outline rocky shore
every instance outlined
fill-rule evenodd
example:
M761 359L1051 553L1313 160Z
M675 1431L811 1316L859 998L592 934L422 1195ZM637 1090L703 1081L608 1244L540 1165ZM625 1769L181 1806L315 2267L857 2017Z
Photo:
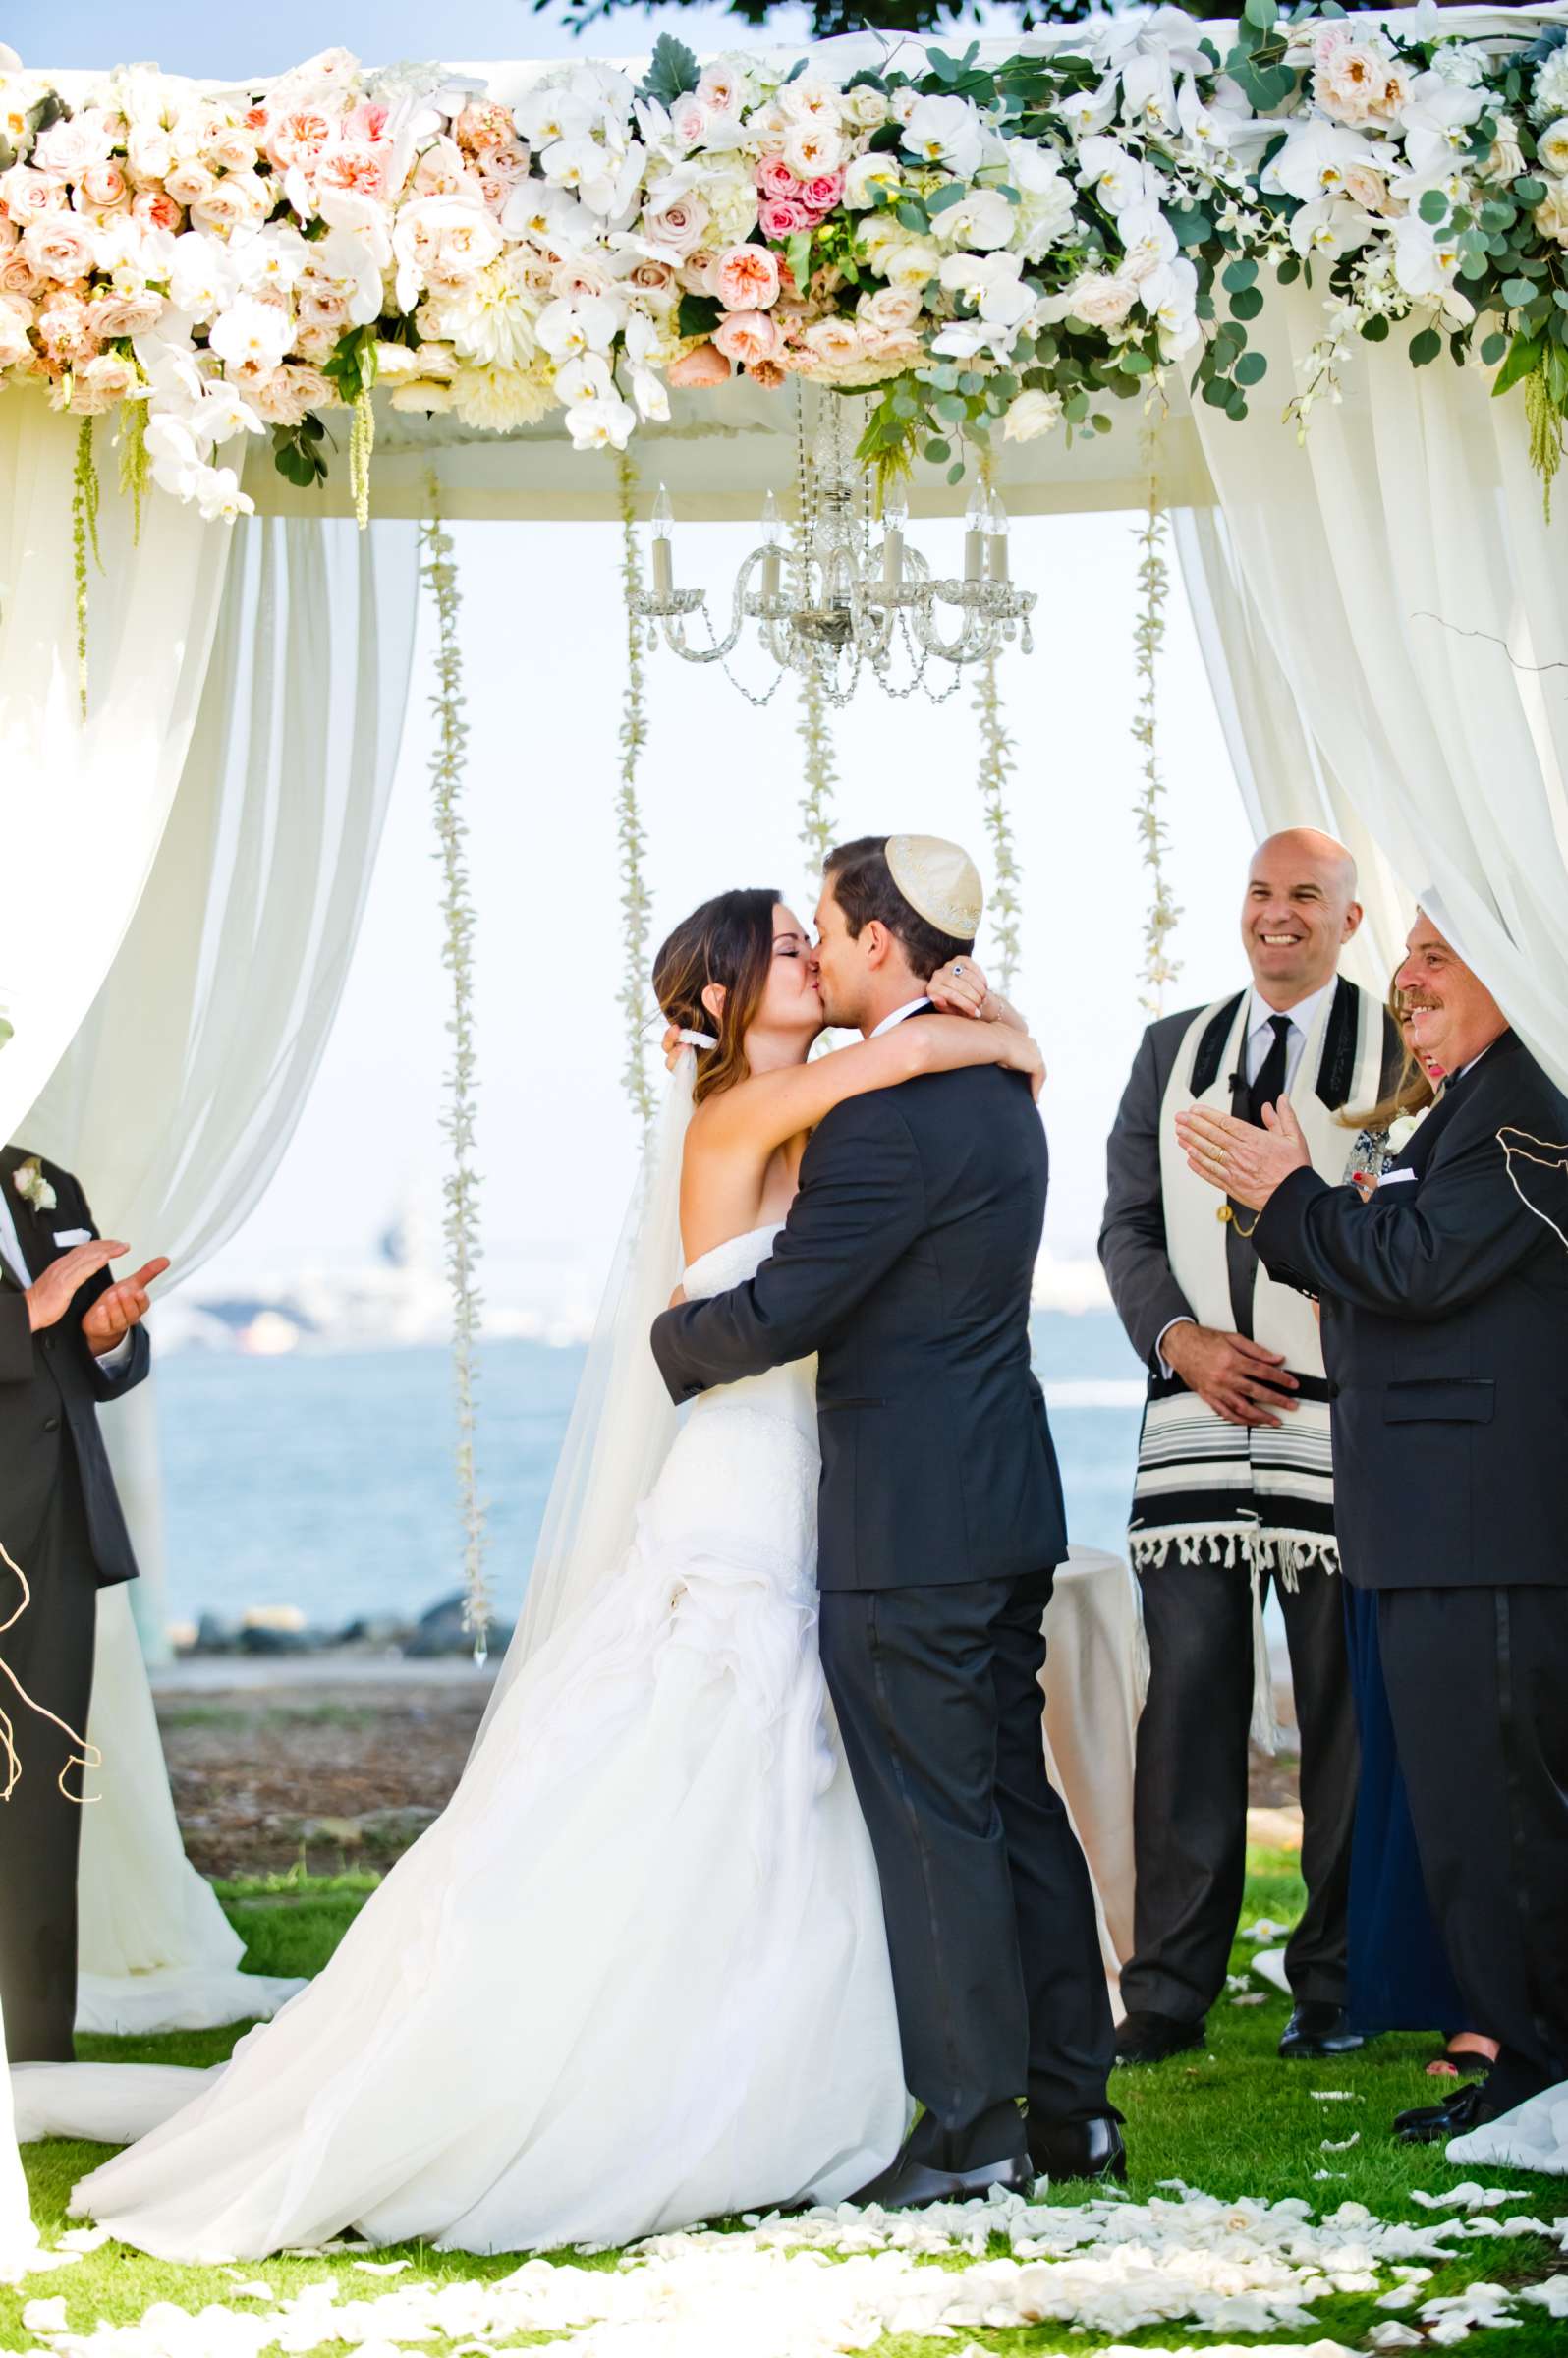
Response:
M333 1651L314 1649L285 1659L247 1650L229 1656L186 1659L154 1677L154 1698L187 1852L200 1871L215 1878L279 1874L303 1864L314 1873L384 1872L442 1809L464 1768L487 1699L498 1649L487 1671L463 1658L405 1658L364 1641ZM1253 1754L1251 1793L1257 1839L1288 1847L1298 1819L1295 1761Z

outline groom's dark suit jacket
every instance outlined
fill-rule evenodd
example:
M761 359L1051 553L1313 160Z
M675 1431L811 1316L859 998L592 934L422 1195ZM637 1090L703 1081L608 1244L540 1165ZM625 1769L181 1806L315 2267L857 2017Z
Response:
M1297 1171L1276 1190L1256 1228L1255 1246L1274 1276L1320 1297L1326 1371L1337 1391L1332 1407L1336 1511L1344 1570L1354 1585L1375 1589L1568 1584L1568 1249L1516 1193L1498 1133L1511 1125L1548 1143L1568 1144L1568 1102L1510 1031L1445 1090L1367 1205L1348 1187L1329 1187L1312 1171Z
M101 1369L81 1333L82 1317L114 1280L103 1271L81 1288L63 1318L54 1326L32 1333L23 1291L0 1260L0 1539L23 1568L44 1556L45 1530L65 1513L67 1471L75 1461L96 1578L100 1587L135 1578L137 1565L96 1419L97 1403L120 1397L147 1376L151 1350L144 1326L133 1328L130 1356L117 1376ZM79 1229L97 1235L84 1191L73 1176L46 1160L40 1168L58 1196L54 1209L38 1212L15 1191L15 1173L29 1157L24 1149L0 1149L0 1179L26 1263L34 1280L67 1250L55 1237Z
M771 1257L751 1280L709 1301L682 1304L654 1321L651 1347L673 1399L684 1402L708 1388L818 1352L817 1398L822 1461L819 1514L819 1587L863 1590L1005 1579L1049 1568L1067 1556L1062 1491L1042 1392L1031 1370L1028 1312L1048 1183L1045 1136L1026 1081L991 1066L928 1075L840 1103L819 1124L803 1160L799 1193Z

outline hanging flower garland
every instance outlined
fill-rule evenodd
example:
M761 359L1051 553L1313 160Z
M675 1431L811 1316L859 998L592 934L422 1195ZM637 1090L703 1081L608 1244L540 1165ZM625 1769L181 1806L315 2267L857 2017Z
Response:
M812 859L813 877L821 873L834 841L835 825L833 814L838 782L830 720L819 677L813 667L800 676L799 714L795 730L802 747L805 789L802 797L800 839Z
M645 841L638 796L638 769L647 735L642 634L631 604L642 584L635 515L636 466L623 452L620 460L619 482L624 604L627 616L627 673L619 737L621 757L616 808L621 902L625 923L623 984L618 997L626 1020L627 1051L622 1078L630 1100L646 1134L655 1109L645 1062L646 982L649 901L642 870Z
M1135 659L1139 688L1131 733L1142 751L1143 791L1135 808L1145 866L1149 872L1151 896L1145 927L1144 1004L1153 1016L1162 1013L1164 990L1179 971L1166 946L1181 912L1172 900L1163 866L1168 837L1162 811L1165 790L1157 750L1156 664L1164 640L1169 574L1165 553L1166 528L1158 477L1156 437L1151 431L1145 439L1148 480L1146 517L1139 533L1140 555L1138 574L1140 604L1134 635Z
M445 933L442 960L452 978L452 1055L443 1127L452 1154L444 1185L447 1265L454 1311L453 1349L458 1431L457 1470L460 1518L464 1537L465 1627L473 1636L476 1662L486 1659L492 1604L484 1564L484 1511L477 1490L475 1439L476 1354L481 1302L474 1277L481 1250L477 1230L478 1177L472 1163L476 1125L472 947L475 923L465 847L467 828L460 810L468 730L463 715L462 660L457 632L460 597L452 537L441 517L438 485L432 476L428 488L421 574L433 596L437 620L436 691L430 700L438 730L430 770Z
M89 591L88 552L101 573L102 565L98 542L100 489L93 449L93 420L87 416L79 422L73 477L72 510L74 586L79 704L81 719L86 719L88 700L88 625Z
M989 904L992 936L995 942L998 983L1003 994L1010 997L1014 991L1020 953L1021 878L1006 797L1008 783L1015 770L1015 745L1005 728L994 654L978 667L973 707L979 719L980 740L980 784L984 822L992 847L994 884Z

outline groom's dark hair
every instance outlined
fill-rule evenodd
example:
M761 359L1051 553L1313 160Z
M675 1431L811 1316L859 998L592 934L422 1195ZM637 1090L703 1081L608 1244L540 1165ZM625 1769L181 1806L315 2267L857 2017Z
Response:
M824 865L824 876L845 919L850 937L857 939L868 923L878 922L900 942L913 973L925 981L951 959L972 953L975 940L952 936L929 923L913 908L894 881L886 857L887 835L861 837L831 850Z

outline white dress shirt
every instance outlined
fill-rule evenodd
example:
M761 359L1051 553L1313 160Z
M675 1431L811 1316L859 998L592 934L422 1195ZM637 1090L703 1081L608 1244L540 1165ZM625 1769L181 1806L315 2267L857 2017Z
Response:
M1292 1088L1309 1034L1322 1005L1336 987L1333 981L1287 1010L1275 1010L1255 987L1253 991L1245 1046L1245 1069L1249 1086L1256 1081L1273 1042L1272 1021L1278 1013L1288 1013L1291 1025L1286 1039L1286 1093Z
M912 1015L931 1005L928 996L922 995L888 1014L866 1036L868 1039L877 1038L889 1032Z
M25 1292L34 1282L23 1253L10 1204L0 1188L0 1259ZM128 1364L132 1351L132 1336L127 1334L107 1352L96 1356L98 1366L106 1375L117 1375Z
M1274 1040L1273 1020L1278 1014L1289 1014L1290 1027L1286 1037L1286 1095L1293 1087L1307 1039L1322 1006L1336 987L1336 978L1287 1010L1275 1010L1257 988L1253 989L1244 1045L1244 1069L1249 1088L1256 1082ZM1193 1320L1179 1318L1169 1321L1158 1337L1155 1348L1162 1376L1168 1379L1174 1372L1164 1357L1163 1344L1172 1327Z

